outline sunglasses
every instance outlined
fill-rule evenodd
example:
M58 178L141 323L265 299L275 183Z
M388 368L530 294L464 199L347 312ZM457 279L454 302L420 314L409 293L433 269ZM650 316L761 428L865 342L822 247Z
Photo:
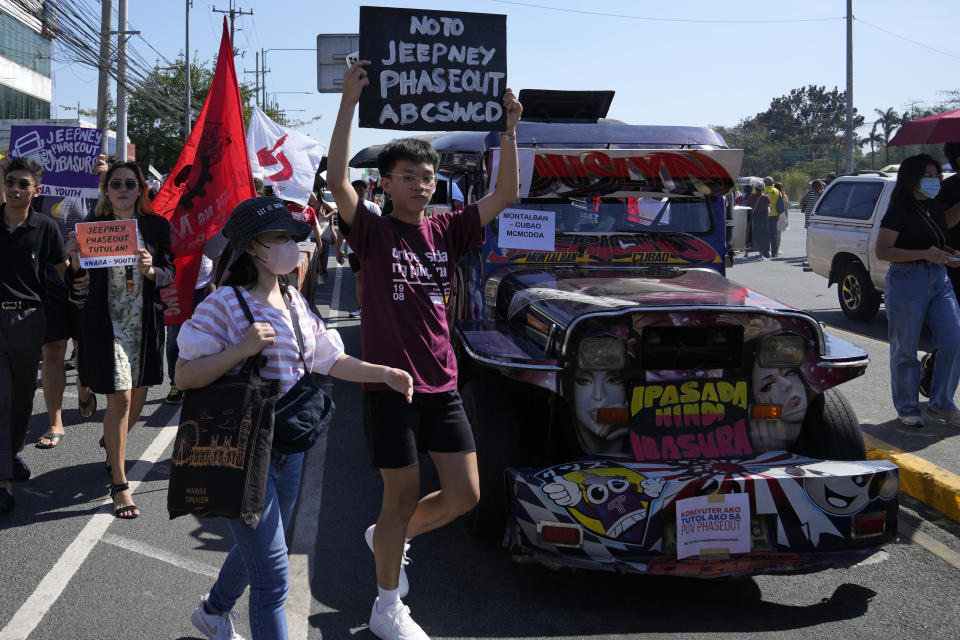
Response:
M132 190L136 189L139 185L137 181L132 179L122 180L111 180L108 187L114 190L119 190L123 189L128 190Z
M26 179L19 179L11 177L7 177L4 181L4 185L8 188L16 186L21 190L28 190L33 186L30 180Z

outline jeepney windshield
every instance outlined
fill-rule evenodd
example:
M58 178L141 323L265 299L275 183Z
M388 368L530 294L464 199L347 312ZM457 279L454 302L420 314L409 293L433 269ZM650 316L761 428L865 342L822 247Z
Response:
M712 230L713 220L708 201L700 199L680 200L653 198L614 197L578 199L563 198L549 199L523 199L517 208L534 211L550 211L556 213L556 233L593 233L646 231L651 232L679 232L695 234L709 234Z

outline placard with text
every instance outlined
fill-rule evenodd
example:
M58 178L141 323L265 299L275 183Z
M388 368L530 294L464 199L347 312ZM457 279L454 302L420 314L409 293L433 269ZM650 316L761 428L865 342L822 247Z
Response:
M359 105L359 123L361 127L418 130L466 130L505 131L506 117L502 101L506 86L506 15L360 6L360 58L372 61L367 68L370 84L363 90Z
M129 266L136 265L139 259L139 250L137 222L134 218L127 220L105 220L101 222L76 223L76 234L79 247L78 255L81 268L99 268L115 266Z

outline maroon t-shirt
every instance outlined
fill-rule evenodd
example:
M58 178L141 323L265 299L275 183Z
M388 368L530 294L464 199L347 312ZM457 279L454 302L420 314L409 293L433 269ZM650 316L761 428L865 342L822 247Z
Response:
M452 272L459 260L468 250L482 242L479 210L475 204L468 205L462 212L436 214L417 225L402 222L390 216L380 217L369 212L361 199L346 239L359 259L363 275L361 336L363 359L369 362L399 368L409 372L413 378L415 392L434 393L456 389L457 365L450 338L442 295L428 267L421 264L414 250L400 234L399 225L434 264L446 292L450 293ZM364 384L364 389L389 390L385 384Z

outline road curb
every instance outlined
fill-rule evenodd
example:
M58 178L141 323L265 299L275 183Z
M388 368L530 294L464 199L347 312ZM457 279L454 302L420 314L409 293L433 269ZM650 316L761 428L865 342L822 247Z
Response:
M960 475L954 473L940 467L914 454L903 451L896 447L868 434L863 434L867 452L867 458L871 460L891 460L900 467L900 490L922 502L955 521L960 522Z

